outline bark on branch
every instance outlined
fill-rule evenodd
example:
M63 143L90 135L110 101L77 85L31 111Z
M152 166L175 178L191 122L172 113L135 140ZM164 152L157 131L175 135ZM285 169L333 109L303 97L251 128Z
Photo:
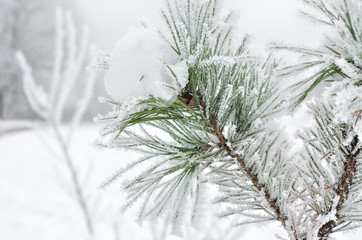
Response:
M255 173L253 173L252 169L247 167L245 161L244 157L234 153L231 148L227 145L228 139L226 139L221 130L218 126L217 120L217 116L211 113L207 117L206 105L201 96L199 96L200 105L202 106L204 116L209 120L215 134L220 142L219 144L225 149L229 156L237 160L241 167L252 182L253 186L259 191L264 193L266 199L270 206L274 211L278 220L280 221L285 228L287 228L286 223L287 217L282 215L281 211L276 199L272 199L269 192L264 184L260 184L258 177Z
M357 170L357 157L362 149L360 148L356 149L358 145L359 141L358 136L355 136L352 141L350 146L350 150L347 156L346 161L344 165L344 173L341 178L336 190L336 194L340 197L336 208L337 213L336 214L336 218L338 219L341 217L339 213L343 204L348 197L350 189L353 183L354 177ZM327 239L337 225L337 221L331 220L323 225L319 230L318 235L319 239L322 240Z

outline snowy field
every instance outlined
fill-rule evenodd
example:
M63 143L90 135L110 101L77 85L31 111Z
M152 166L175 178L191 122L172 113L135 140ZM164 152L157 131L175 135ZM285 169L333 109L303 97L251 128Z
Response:
M87 240L85 228L79 208L72 194L72 185L69 179L69 175L59 151L59 147L50 134L49 129L38 129L30 131L20 132L0 137L0 149L1 153L0 164L0 203L2 211L0 215L0 240ZM123 197L116 184L105 190L101 190L97 187L117 169L125 165L136 158L138 154L107 149L103 150L94 148L93 143L98 134L98 127L93 125L87 125L81 127L75 134L71 152L74 157L80 178L86 192L86 198L92 209L91 213L95 228L95 240L173 240L182 239L175 236L160 237L164 226L160 223L154 224L144 223L142 227L137 224L135 218L136 213L133 208L123 215L119 212ZM251 225L240 227L231 234L226 222L216 222L209 225L206 234L197 234L190 227L188 240L260 240L275 239L274 233L284 234L283 230L276 224ZM357 240L362 239L362 231L354 233L334 235L337 240Z

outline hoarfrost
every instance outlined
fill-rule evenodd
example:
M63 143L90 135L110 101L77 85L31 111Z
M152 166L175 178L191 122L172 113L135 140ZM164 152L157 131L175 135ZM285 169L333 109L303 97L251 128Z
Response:
M350 83L350 79L345 79L345 80L338 82L333 83L332 85L325 89L325 91L323 94L325 101L333 105L333 112L337 120L341 122L350 122L352 119L355 123L355 129L358 135L361 136L361 131L359 130L361 125L360 113L362 110L362 100L361 89L360 87Z

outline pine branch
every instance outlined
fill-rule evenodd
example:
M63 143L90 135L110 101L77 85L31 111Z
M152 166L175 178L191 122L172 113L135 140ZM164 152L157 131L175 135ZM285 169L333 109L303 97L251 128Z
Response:
M344 105L331 110L324 107L316 110L315 118L317 130L313 129L306 134L306 151L301 153L301 161L297 164L289 150L290 142L283 137L283 132L269 131L271 116L284 109L283 102L286 96L278 89L281 85L276 82L274 73L278 68L278 62L269 57L264 64L248 55L243 41L237 51L232 43L231 27L227 23L219 24L215 17L216 0L183 2L178 0L169 0L167 13L163 13L172 38L167 41L182 61L187 62L187 70L184 77L186 84L175 92L176 99L172 101L155 96L124 103L110 102L115 110L101 120L107 124L103 132L105 141L110 135L112 142L106 146L131 149L150 155L147 159L155 162L149 169L141 173L125 187L129 194L127 207L139 199L145 200L140 212L140 219L168 212L173 215L172 226L179 227L187 197L194 198L194 210L198 204L200 180L204 176L213 176L204 180L220 186L220 194L216 202L225 203L227 209L222 216L238 214L253 220L249 222L267 221L272 218L281 222L291 239L315 239L316 235L322 239L327 238L334 231L348 226L348 221L360 221L360 199L356 200L352 197L362 185L358 182L362 177L357 169L357 155L361 152L358 136L354 138L351 145L343 145L346 133L353 129L353 124L348 121L337 121L344 124L336 125L335 121L339 110L343 113L348 109L348 114L360 114L359 95L359 78L353 76L359 73L359 55L353 55L360 43L353 38L351 49L344 49L344 44L334 44L334 40L323 50L317 51L309 49L289 48L312 58L302 64L285 68L281 75L301 73L308 69L315 69L314 74L293 85L293 89L303 88L296 98L301 102L316 88L326 82L343 85L347 89L337 97L332 94L325 104L335 105L332 100L352 92ZM329 7L324 6L322 0L304 0L308 3L314 4L329 16L334 17ZM169 142L150 134L150 129L161 131L171 138ZM141 134L130 132L127 127L140 125ZM353 26L347 15L345 19L346 24L337 23L336 27ZM143 163L142 159L126 169L130 169ZM165 62L173 77L177 79L176 75ZM265 211L265 215L254 214L259 210ZM126 171L120 171L112 181ZM344 206L352 199L352 206ZM335 92L335 88L328 88L331 93ZM359 210L357 215L352 208Z
M339 197L339 200L336 209L337 213L336 214L336 218L339 219L341 214L338 213L342 207L342 206L349 195L349 193L354 181L354 176L357 171L357 157L362 150L360 146L356 151L359 141L358 136L355 136L351 144L351 149L349 152L344 165L344 173L341 178L340 183L338 184L336 192ZM331 220L323 225L319 230L318 234L319 240L327 239L337 225L337 223L335 220Z
M232 149L227 145L228 141L223 134L221 129L218 127L217 118L214 114L210 113L209 117L207 116L206 109L206 103L202 100L202 96L199 95L199 99L201 107L202 107L204 116L209 119L211 125L215 134L220 141L219 145L223 147L226 151L230 157L236 159L240 165L240 167L244 170L248 177L252 182L254 187L260 192L263 192L267 201L276 214L277 218L282 224L287 229L286 222L288 217L283 216L277 202L277 199L272 199L270 194L265 185L260 183L257 175L253 173L252 169L248 168L246 165L244 157L240 156L239 154L235 154Z

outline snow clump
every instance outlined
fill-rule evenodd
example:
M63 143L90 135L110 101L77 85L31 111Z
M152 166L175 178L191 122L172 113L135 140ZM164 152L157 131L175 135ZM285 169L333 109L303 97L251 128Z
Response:
M166 101L173 101L188 82L188 67L185 61L181 61L181 59L171 47L157 32L152 29L146 28L132 28L130 32L120 39L116 44L110 56L108 67L105 74L105 87L108 94L115 100L122 102L127 102L129 98L143 98L151 97L160 98Z

